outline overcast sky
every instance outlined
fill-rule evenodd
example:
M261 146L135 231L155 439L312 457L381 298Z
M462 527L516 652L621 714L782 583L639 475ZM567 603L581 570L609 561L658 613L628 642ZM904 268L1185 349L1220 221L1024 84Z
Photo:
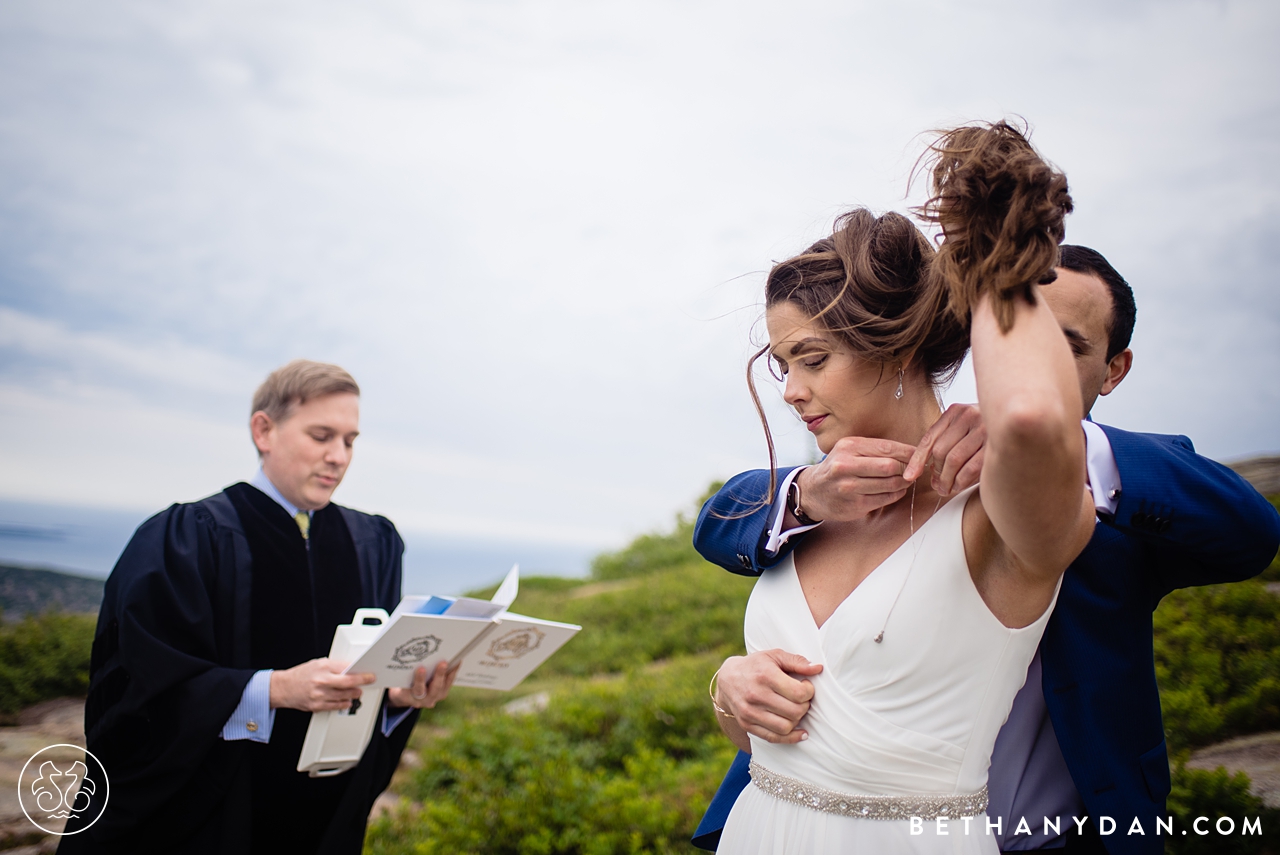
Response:
M1184 433L1219 460L1280 449L1280 300L1274 255L1280 242L1280 4L1265 2L520 2L126 2L5 0L0 26L0 498L148 510L199 497L251 474L255 461L246 426L251 391L272 367L299 356L342 363L362 384L362 437L338 501L386 514L407 530L604 548L665 523L715 479L765 463L764 443L742 379L766 268L826 232L835 214L855 204L906 210L906 179L925 129L969 119L1024 115L1041 150L1068 173L1076 205L1067 240L1098 247L1133 284L1139 305L1133 374L1094 416L1129 429ZM808 437L772 394L784 463L811 455ZM972 381L961 379L949 398L972 399Z

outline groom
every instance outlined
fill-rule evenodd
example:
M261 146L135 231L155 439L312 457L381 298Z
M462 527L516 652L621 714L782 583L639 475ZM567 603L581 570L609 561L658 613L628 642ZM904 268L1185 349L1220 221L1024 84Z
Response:
M1158 855L1165 842L1155 834L1154 819L1164 817L1170 779L1152 652L1152 611L1161 598L1175 588L1242 580L1265 570L1280 544L1280 515L1246 482L1224 466L1197 455L1186 437L1131 433L1085 421L1089 480L1100 522L1088 546L1066 572L1055 611L994 750L989 779L991 820L1003 852L1059 849L1116 855ZM842 439L820 465L779 470L780 487L770 506L758 505L770 481L767 471L746 472L729 481L700 511L694 545L706 559L742 575L758 575L781 560L803 534L822 520L856 519L898 498L899 475L915 476L933 462L937 490L951 496L976 482L982 463L984 436L977 408L953 405L915 447L855 438ZM1129 344L1136 312L1131 287L1100 254L1086 247L1062 246L1057 280L1041 289L1075 354L1085 412L1123 380L1133 363ZM782 650L730 658L719 673L718 698L751 733L774 742L797 742L813 690L807 679L821 668ZM749 781L749 756L740 751L696 832L694 844L713 850L732 804ZM1118 830L1103 839L1091 822L1082 837L1070 832L1073 816L1112 817ZM1062 817L1062 834L1044 834L1043 817ZM1125 834L1136 817L1146 834ZM1016 834L1024 815L1033 834Z

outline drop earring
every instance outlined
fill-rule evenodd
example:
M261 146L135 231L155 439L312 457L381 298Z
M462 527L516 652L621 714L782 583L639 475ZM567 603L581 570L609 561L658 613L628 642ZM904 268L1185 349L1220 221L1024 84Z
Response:
M904 391L903 387L904 369L900 366L899 373L899 382L894 395L895 399L902 399Z

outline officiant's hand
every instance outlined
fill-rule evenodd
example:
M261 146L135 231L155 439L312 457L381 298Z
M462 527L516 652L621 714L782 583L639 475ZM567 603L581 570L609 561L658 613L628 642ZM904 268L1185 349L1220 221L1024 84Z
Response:
M368 673L348 674L341 673L348 663L322 658L311 660L289 669L271 671L268 703L272 709L286 708L306 711L345 710L351 706L351 701L362 696L360 686L374 682L376 676Z
M814 692L813 683L803 678L821 673L823 665L811 663L802 656L775 649L727 659L721 668L717 680L717 702L734 716L734 720L747 732L773 743L795 743L807 738L807 732L797 729L797 724L808 711Z
M907 481L914 481L932 470L931 486L942 497L951 496L977 483L982 469L986 438L985 427L977 405L952 404L925 433L902 474Z
M388 690L388 701L391 706L397 707L432 708L447 696L458 672L458 668L449 669L447 662L440 661L428 681L426 667L420 666L416 669L412 686L408 688L393 688Z

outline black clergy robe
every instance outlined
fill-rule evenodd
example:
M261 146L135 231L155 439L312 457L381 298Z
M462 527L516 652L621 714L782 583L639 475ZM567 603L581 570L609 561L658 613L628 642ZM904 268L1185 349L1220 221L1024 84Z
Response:
M400 599L402 542L391 521L332 504L312 514L310 549L293 520L276 501L243 482L196 503L174 505L141 525L108 578L95 636L85 722L88 745L109 775L109 798L101 819L84 831L61 838L61 855L84 853L324 853L360 853L371 803L389 782L417 716L416 711L385 738L379 725L359 765L340 776L313 779L295 769L310 713L278 709L269 743L221 740L220 734L254 672L264 668L284 669L327 654L336 625L349 622L358 607L393 609Z

